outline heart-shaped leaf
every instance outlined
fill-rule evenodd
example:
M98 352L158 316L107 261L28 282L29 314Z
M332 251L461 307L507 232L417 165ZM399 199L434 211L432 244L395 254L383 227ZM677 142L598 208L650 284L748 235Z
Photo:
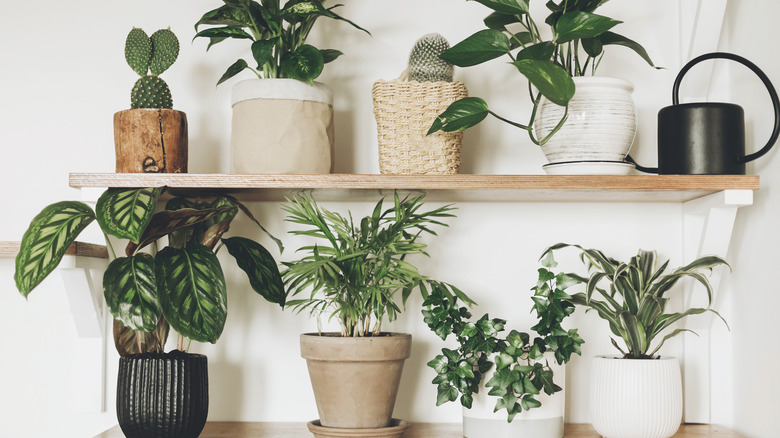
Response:
M549 100L554 103L561 106L566 106L573 96L575 91L575 86L573 81L567 72L562 68L551 61L531 59L523 59L513 63L516 67L531 83L535 87Z
M429 135L440 130L447 132L459 132L476 125L486 118L489 113L488 105L483 99L476 97L467 97L454 102L441 114L436 119L426 135Z

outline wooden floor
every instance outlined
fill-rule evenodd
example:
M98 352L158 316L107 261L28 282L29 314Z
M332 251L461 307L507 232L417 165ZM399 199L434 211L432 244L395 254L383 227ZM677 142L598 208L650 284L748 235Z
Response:
M199 438L309 438L313 436L308 430L304 423L263 423L209 422ZM403 437L408 438L462 438L460 423L413 423ZM741 438L737 434L719 426L711 425L683 425L674 438ZM567 424L565 430L565 438L598 438L599 436L588 424ZM96 438L122 438L123 434L118 426L97 436Z

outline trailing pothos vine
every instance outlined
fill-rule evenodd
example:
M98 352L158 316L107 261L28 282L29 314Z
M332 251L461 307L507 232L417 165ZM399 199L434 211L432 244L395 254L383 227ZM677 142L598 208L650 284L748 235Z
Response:
M509 423L520 412L538 407L542 404L536 397L543 392L549 396L562 389L553 381L554 373L544 355L549 350L558 364L566 364L574 353L580 354L580 345L584 342L575 329L565 330L561 325L564 319L573 313L575 307L565 289L582 282L564 273L556 273L551 270L558 264L550 257L545 257L541 262L537 284L533 288L533 310L538 318L538 323L532 327L534 334L512 330L504 339L499 335L505 330L506 320L490 317L487 313L474 322L468 309L460 304L457 297L435 288L425 297L423 314L424 320L430 329L445 341L453 333L458 343L458 349L445 349L427 364L438 373L431 383L437 385L437 406L460 398L461 405L471 409L474 397L485 374L495 366L493 376L484 384L489 390L488 394L497 397L495 411L506 409Z

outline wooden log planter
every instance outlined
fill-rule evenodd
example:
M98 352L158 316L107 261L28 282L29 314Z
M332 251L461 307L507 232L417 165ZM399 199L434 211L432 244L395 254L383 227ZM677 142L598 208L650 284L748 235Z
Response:
M188 132L186 114L180 111L171 109L132 109L118 112L114 114L114 136L116 152L116 173L186 173L188 161Z

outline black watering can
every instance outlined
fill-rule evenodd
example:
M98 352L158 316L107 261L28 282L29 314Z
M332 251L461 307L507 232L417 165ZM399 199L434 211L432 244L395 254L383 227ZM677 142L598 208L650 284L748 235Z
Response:
M692 174L742 175L746 173L746 163L762 156L770 150L780 136L780 99L768 78L756 65L742 57L729 53L715 52L696 57L684 66L676 78L673 88L673 105L661 109L658 114L658 168L646 168L637 164L636 169L648 173L671 174ZM679 104L679 88L685 74L697 63L714 58L721 58L736 61L751 69L762 81L770 94L775 114L773 132L767 144L757 152L746 156L745 150L745 134L744 111L739 105L728 103L693 103ZM628 156L627 161L635 163L632 158Z

